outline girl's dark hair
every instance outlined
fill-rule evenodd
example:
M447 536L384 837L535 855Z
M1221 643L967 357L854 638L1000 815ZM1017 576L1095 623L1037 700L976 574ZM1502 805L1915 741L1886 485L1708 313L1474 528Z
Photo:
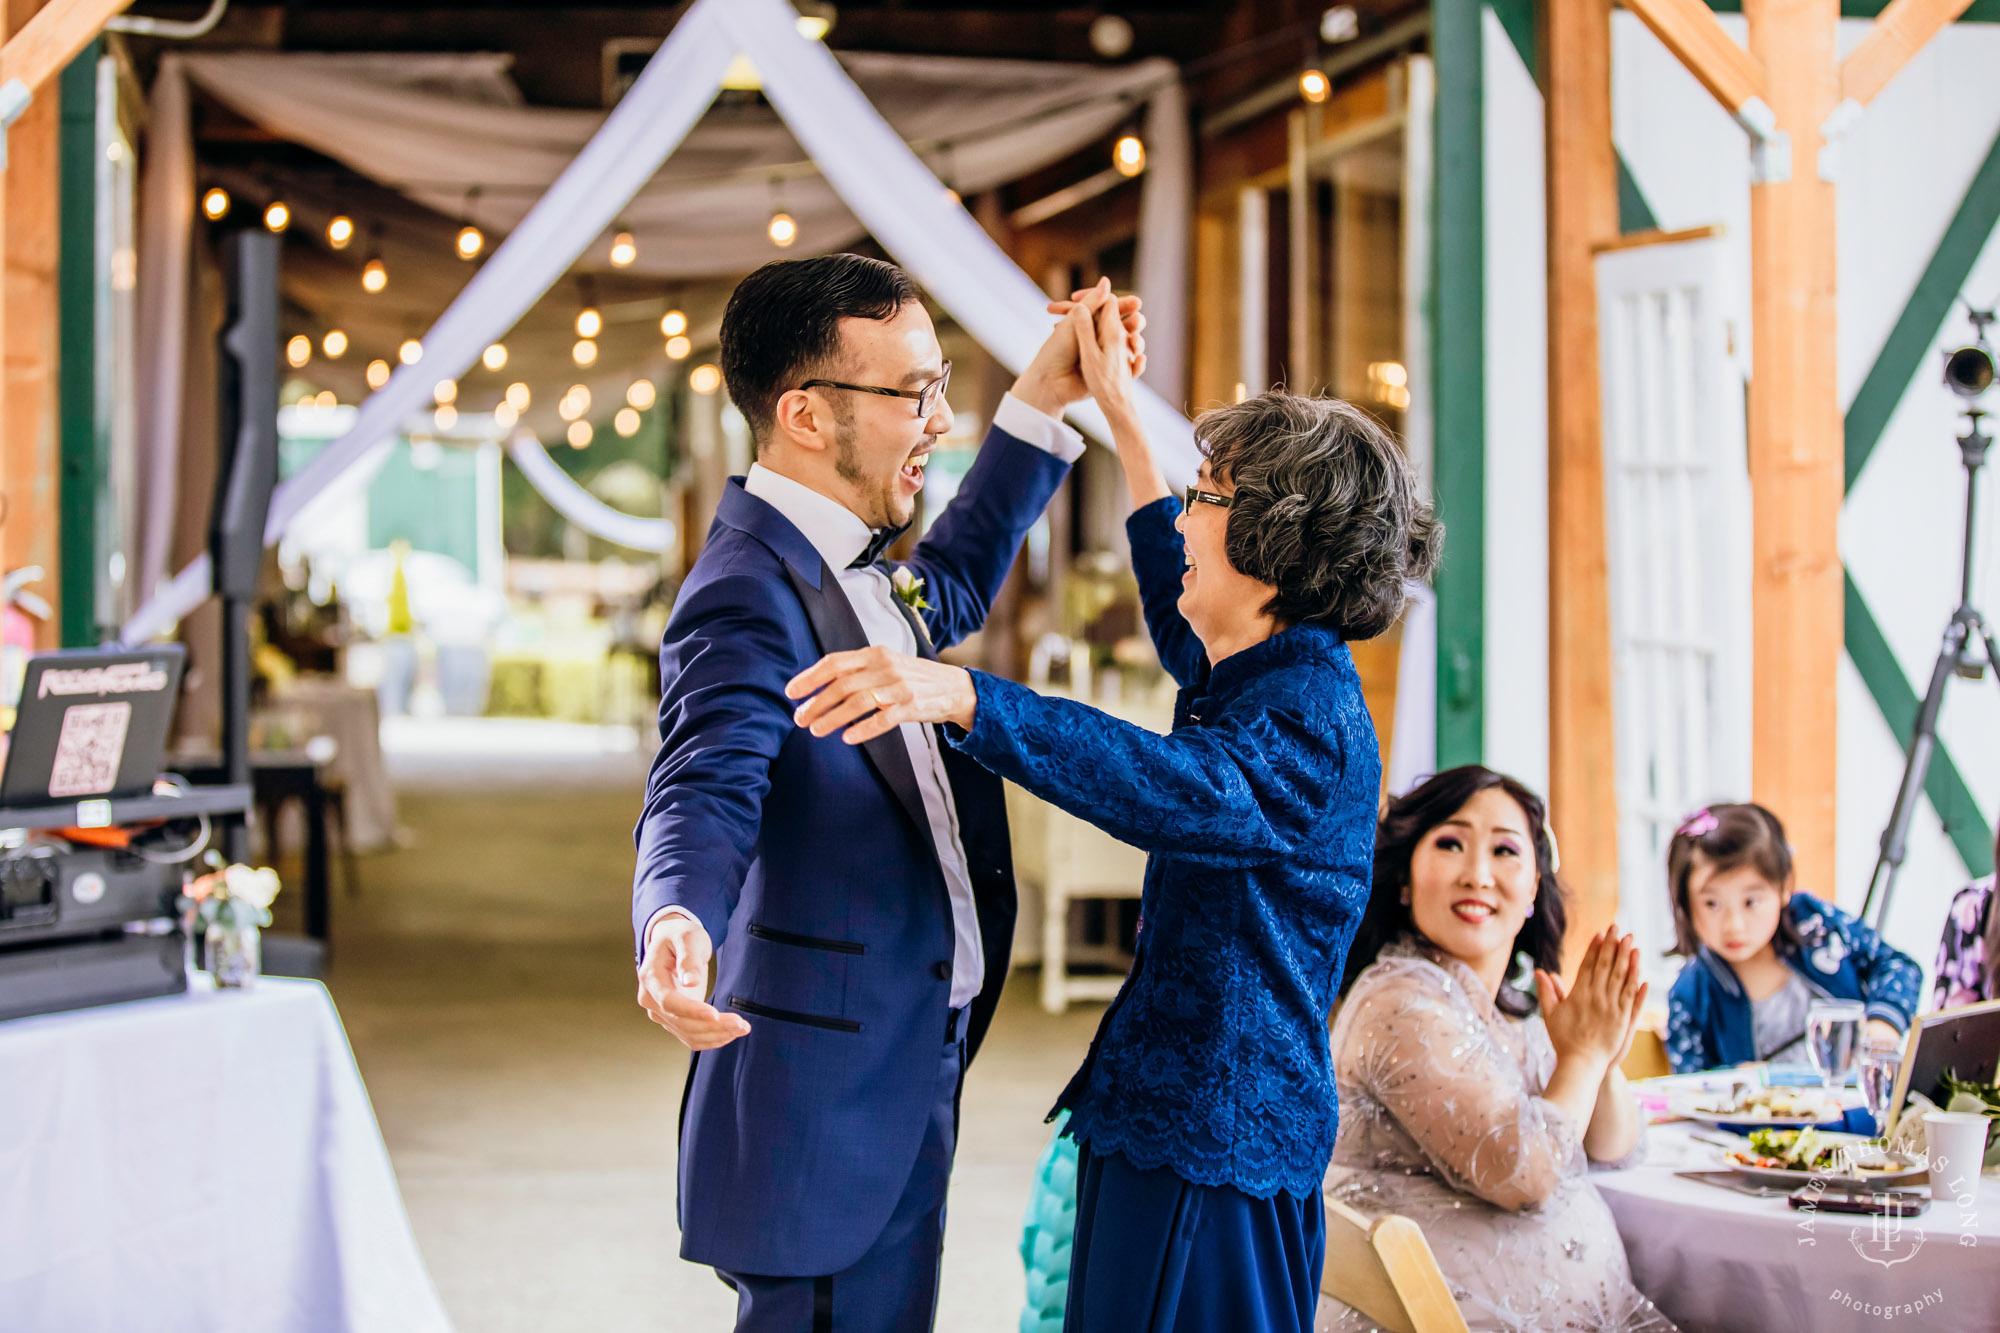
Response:
M1272 391L1202 414L1194 428L1213 475L1235 488L1225 536L1225 553L1235 570L1276 589L1262 610L1286 626L1312 622L1333 628L1349 641L1373 638L1390 628L1402 614L1408 582L1428 579L1438 559L1444 533L1404 452L1373 418L1344 401Z
M1692 923L1689 901L1690 882L1698 857L1718 873L1747 865L1781 890L1791 879L1793 867L1792 851L1780 821L1769 809L1753 803L1722 803L1702 808L1687 818L1671 838L1667 855L1667 871L1676 938L1675 954L1693 958L1701 945ZM1803 946L1789 913L1781 911L1773 946L1780 956L1795 955Z
M839 322L844 318L891 319L908 303L920 299L915 283L898 267L877 259L846 253L770 262L744 279L730 296L719 329L721 367L731 402L742 412L755 440L766 442L774 425L776 400L802 380L825 374L840 352Z
M1404 933L1417 934L1410 905L1403 901L1415 849L1429 832L1455 815L1479 792L1498 787L1514 800L1526 814L1536 862L1537 886L1533 914L1524 922L1514 941L1514 954L1527 953L1534 966L1555 973L1561 970L1566 918L1566 892L1555 871L1555 854L1544 801L1516 779L1479 765L1467 765L1437 773L1389 804L1378 825L1370 897L1346 963L1340 991L1345 996L1362 970L1375 961L1382 949ZM1534 994L1503 983L1497 1001L1502 1010L1520 1017L1534 1011Z

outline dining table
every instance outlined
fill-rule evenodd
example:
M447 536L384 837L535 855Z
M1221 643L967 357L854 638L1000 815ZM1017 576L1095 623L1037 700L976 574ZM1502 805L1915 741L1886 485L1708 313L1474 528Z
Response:
M1897 1327L1989 1333L2000 1331L2000 1178L1990 1174L1965 1183L1952 1200L1933 1200L1920 1216L1895 1218L1793 1206L1783 1190L1757 1197L1727 1186L1751 1183L1727 1170L1716 1130L1683 1120L1649 1126L1638 1164L1591 1174L1616 1219L1636 1286L1687 1333L1839 1333ZM1929 1185L1921 1177L1912 1188L1928 1197Z

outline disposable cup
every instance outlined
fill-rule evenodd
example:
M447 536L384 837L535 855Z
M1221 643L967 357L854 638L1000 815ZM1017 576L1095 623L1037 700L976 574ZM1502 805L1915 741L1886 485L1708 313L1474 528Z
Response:
M1932 1196L1934 1200L1949 1201L1964 1193L1977 1194L1989 1123L1988 1116L1976 1113L1928 1112L1924 1116Z

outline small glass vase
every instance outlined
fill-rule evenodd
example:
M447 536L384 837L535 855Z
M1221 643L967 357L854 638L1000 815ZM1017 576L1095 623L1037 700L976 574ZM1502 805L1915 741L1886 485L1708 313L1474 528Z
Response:
M204 938L208 969L217 988L251 988L260 974L261 952L259 927L252 925L226 926L218 922L207 925Z

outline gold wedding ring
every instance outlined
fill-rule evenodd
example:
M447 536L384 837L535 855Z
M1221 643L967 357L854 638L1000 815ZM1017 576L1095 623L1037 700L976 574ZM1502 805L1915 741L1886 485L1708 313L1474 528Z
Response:
M871 696L877 708L882 709L888 707L888 701L884 700L881 690L872 690Z

